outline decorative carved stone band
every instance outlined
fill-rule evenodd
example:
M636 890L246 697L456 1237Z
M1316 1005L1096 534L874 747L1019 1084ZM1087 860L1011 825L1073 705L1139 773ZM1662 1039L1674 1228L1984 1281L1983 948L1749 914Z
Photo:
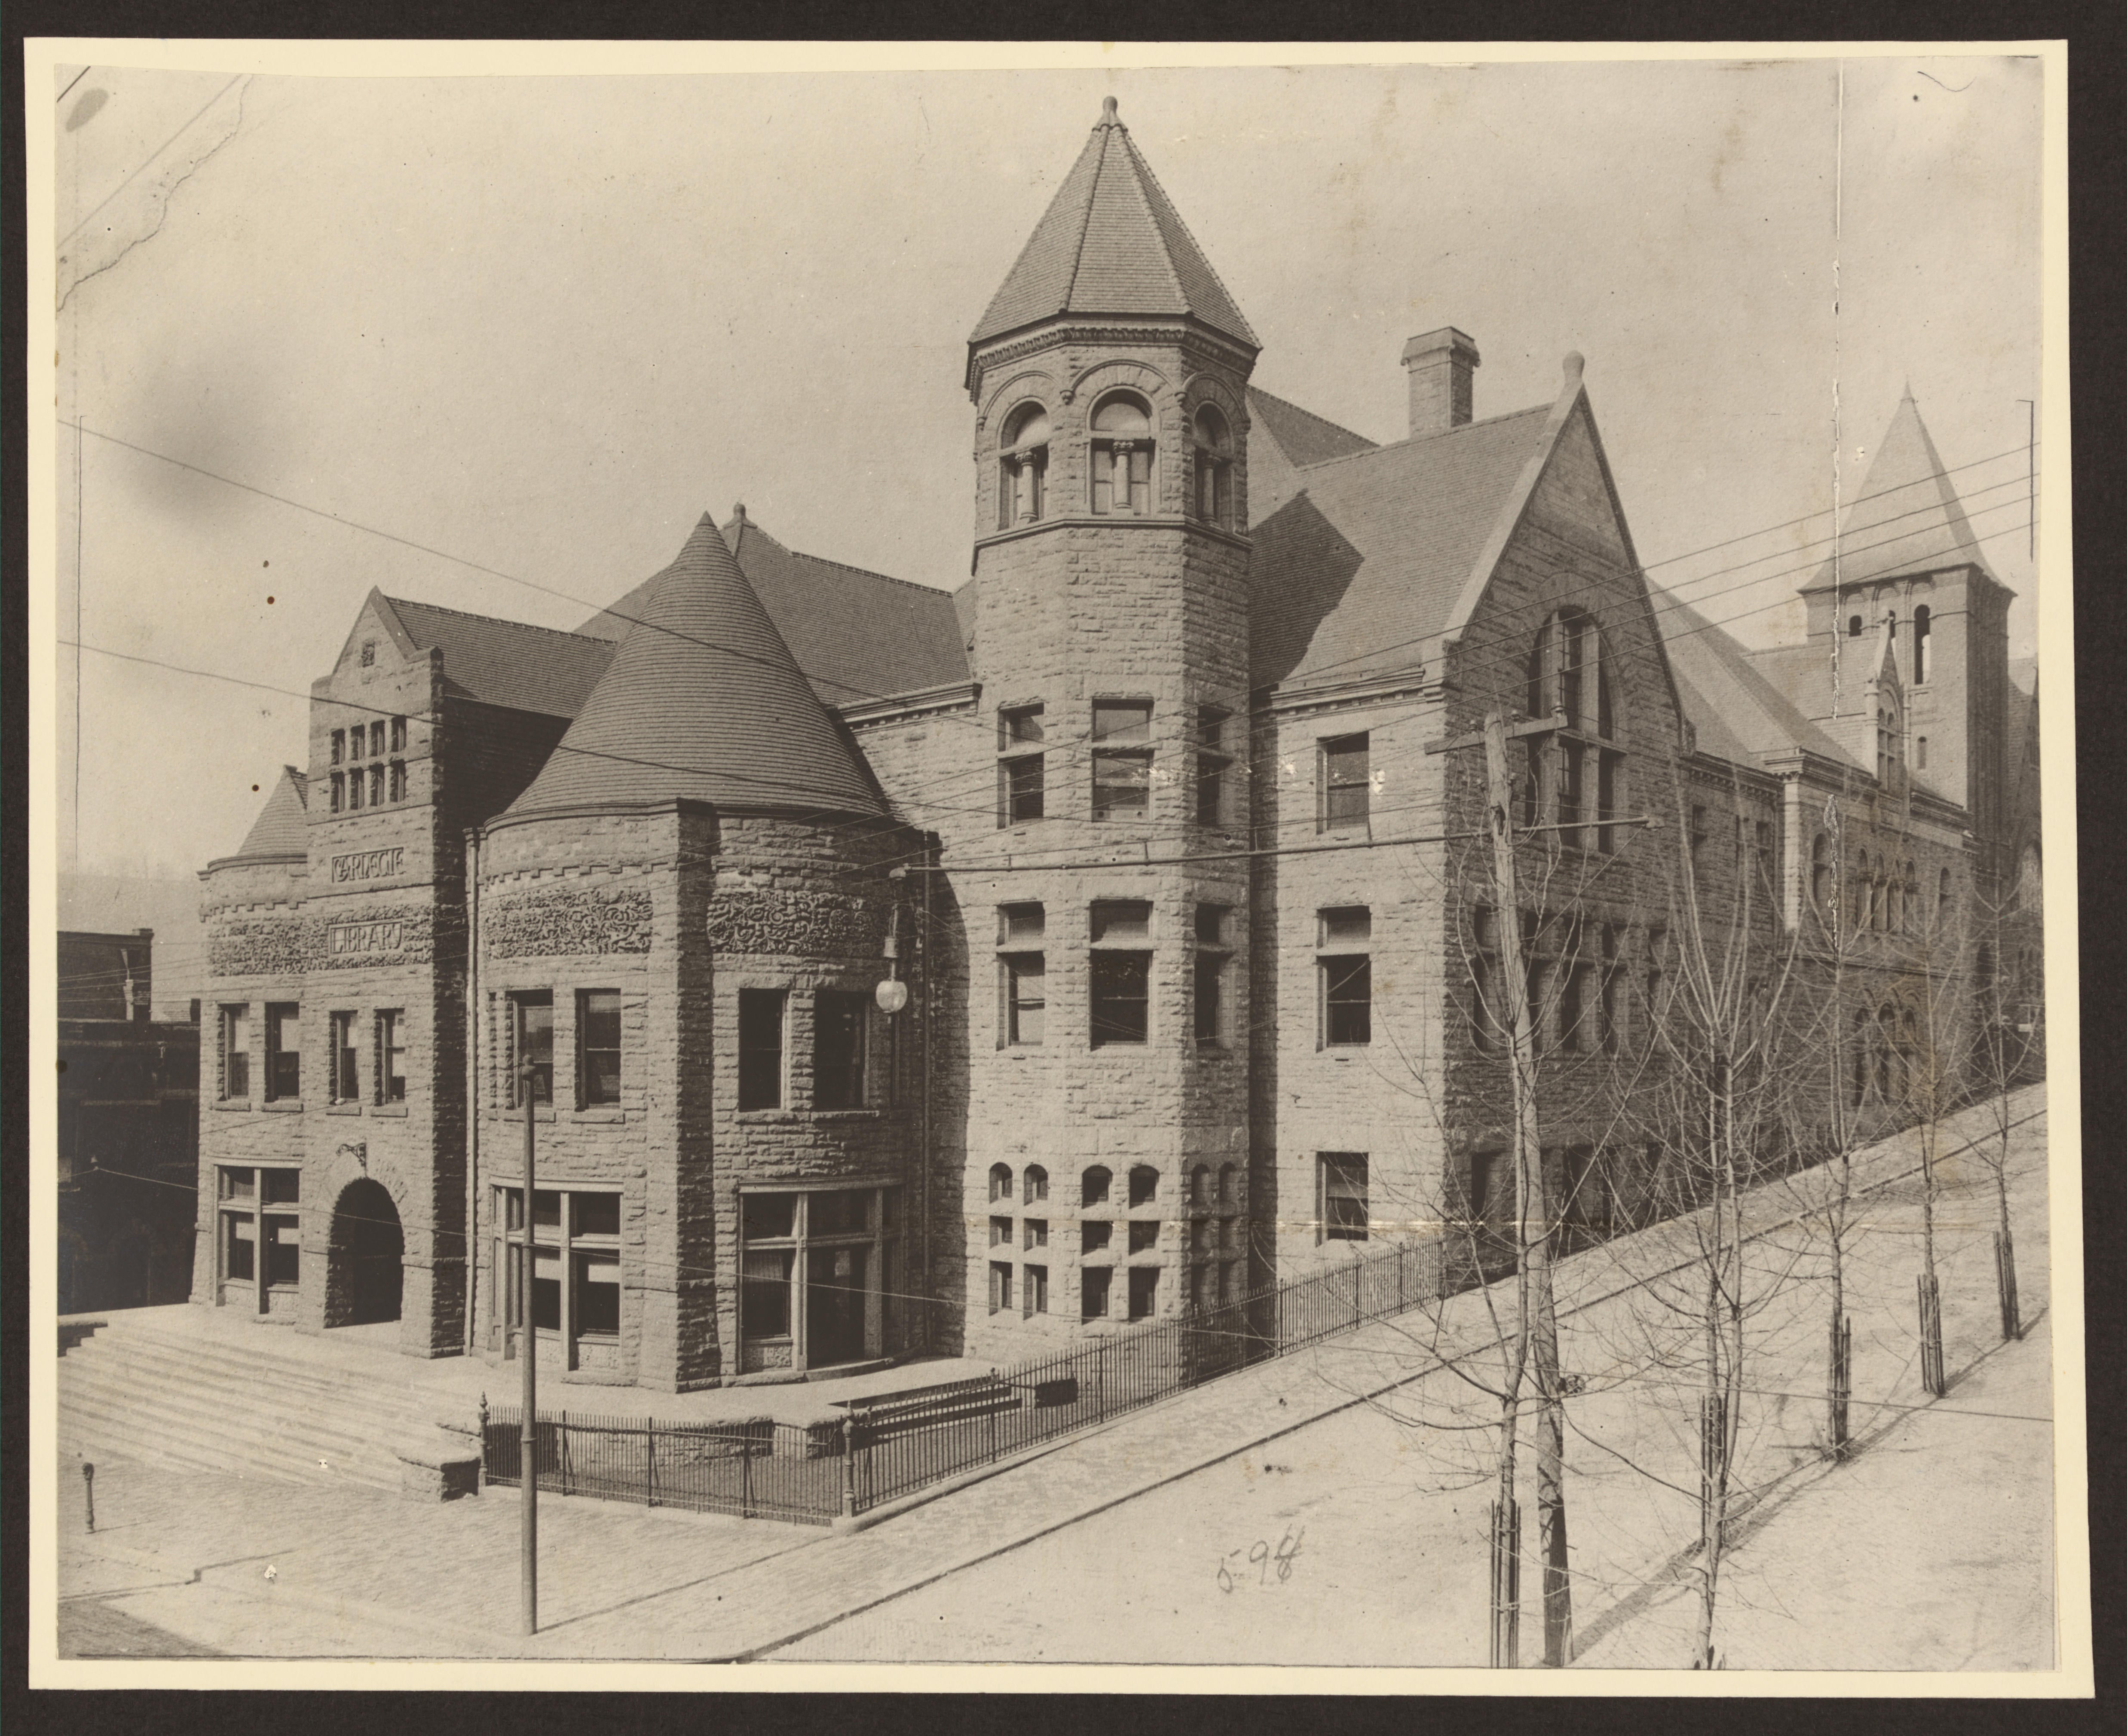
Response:
M328 921L300 917L248 918L222 923L210 930L207 966L212 977L295 976L322 970L358 968L379 963L427 963L433 958L433 913L425 906L406 905L369 910L354 919Z
M777 889L765 891L733 891L713 899L706 919L711 945L718 952L775 956L881 955L887 923L887 902L805 890Z
M497 957L567 956L647 953L651 945L651 901L645 892L585 890L542 892L490 901L482 912L481 922L490 950Z

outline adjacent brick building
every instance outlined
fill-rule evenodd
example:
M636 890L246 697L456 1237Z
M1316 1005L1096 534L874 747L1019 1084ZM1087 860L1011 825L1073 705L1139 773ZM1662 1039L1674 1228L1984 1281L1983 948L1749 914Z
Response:
M1756 653L1645 579L1575 356L1552 403L1476 419L1476 343L1452 328L1410 339L1409 436L1381 446L1252 386L1258 341L1109 106L969 343L976 482L973 576L953 597L793 551L738 509L571 635L372 595L314 702L309 764L287 769L241 851L204 871L213 986L203 1059L197 1299L318 1329L392 1317L410 1353L508 1355L515 1339L523 1064L533 1067L535 1328L564 1379L674 1388L810 1374L928 1348L1000 1357L1219 1301L1396 1236L1500 1215L1509 1122L1478 730L1493 712L1512 720L1525 931L1542 1023L1544 1129L1563 1198L1632 1211L1661 1155L1637 1127L1686 886L1708 922L1796 957L1803 1000L1851 1033L1824 1091L1867 1120L1910 1113L1914 1079L1964 1065L1978 978L2030 1023L2038 906L2035 709L2006 664L2005 603L1909 399L1808 602L1806 641Z

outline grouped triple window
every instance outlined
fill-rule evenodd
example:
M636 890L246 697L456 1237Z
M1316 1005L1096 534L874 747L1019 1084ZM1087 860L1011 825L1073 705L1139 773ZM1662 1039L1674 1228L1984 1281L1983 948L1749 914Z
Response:
M332 813L350 812L406 800L410 787L405 761L402 757L407 745L407 719L401 715L332 731L329 738L329 809Z
M1613 682L1600 634L1591 616L1568 608L1555 613L1540 629L1528 656L1526 708L1532 721L1555 721L1556 728L1523 736L1523 821L1526 825L1555 825L1561 844L1610 854L1617 849L1623 795L1623 758Z

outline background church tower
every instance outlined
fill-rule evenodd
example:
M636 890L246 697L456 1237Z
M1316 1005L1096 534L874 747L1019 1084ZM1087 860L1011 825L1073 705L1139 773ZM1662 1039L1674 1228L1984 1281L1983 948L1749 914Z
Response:
M969 1130L968 1175L968 1348L977 1355L1213 1303L1244 1285L1247 1164L1246 862L1233 855L1248 840L1248 626L1245 387L1258 348L1253 334L1122 125L1113 99L969 341L966 382L976 409L977 512L971 649L984 727L995 732L995 807L947 828L945 859L969 958ZM1006 873L955 869L967 863L1013 863Z

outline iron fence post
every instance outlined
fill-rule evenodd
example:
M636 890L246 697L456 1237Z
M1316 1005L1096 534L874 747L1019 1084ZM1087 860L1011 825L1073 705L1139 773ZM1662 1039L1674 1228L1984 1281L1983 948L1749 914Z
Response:
M853 1415L846 1415L842 1424L843 1467L841 1511L844 1517L854 1517L857 1511L855 1502L855 1420Z
M82 1467L83 1483L87 1531L92 1534L95 1530L95 1519L93 1501L94 1464L91 1462L84 1461Z

